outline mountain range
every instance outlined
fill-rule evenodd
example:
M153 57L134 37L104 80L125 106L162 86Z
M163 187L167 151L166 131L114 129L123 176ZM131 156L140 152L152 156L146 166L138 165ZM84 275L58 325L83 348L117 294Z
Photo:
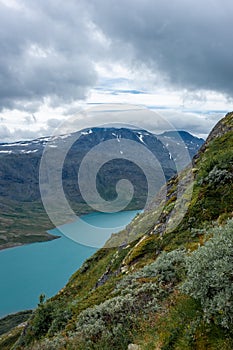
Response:
M96 185L99 193L106 200L112 200L116 198L116 183L122 178L130 180L134 187L134 194L133 199L126 209L140 209L144 207L147 199L147 180L143 171L145 169L152 174L157 171L160 175L162 170L163 179L158 179L154 186L155 193L170 178L186 165L204 142L204 140L193 136L185 131L169 132L159 135L155 135L145 130L108 127L110 128L90 128L75 133L50 137L45 137L34 140L0 144L0 197L1 201L0 208L0 248L37 241L41 241L55 238L45 232L53 226L42 205L39 183L39 172L41 159L44 153L49 153L52 160L48 167L54 180L56 170L52 167L53 160L57 161L68 146L68 151L65 158L62 171L62 182L66 198L74 211L79 215L92 211L91 207L86 204L80 192L77 180L80 165L85 156L98 145L106 141L115 140L117 149L113 150L107 149L102 150L101 158L106 153L110 160L100 168L96 178ZM134 149L135 143L152 153L158 161L159 165L150 164L146 158L137 156ZM127 144L126 155L130 153L139 161L139 166L132 161L125 159L121 146L123 147L123 140L133 141ZM63 213L60 224L66 223L70 218ZM97 162L94 156L92 163ZM94 177L91 172L90 177Z

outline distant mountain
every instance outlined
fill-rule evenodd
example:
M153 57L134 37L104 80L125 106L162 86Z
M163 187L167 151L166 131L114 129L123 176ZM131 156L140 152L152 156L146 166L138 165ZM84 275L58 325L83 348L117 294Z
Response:
M159 135L157 135L158 139L162 141L171 151L174 159L181 169L185 167L187 163L186 159L183 155L183 145L182 141L183 141L189 153L191 159L195 156L198 151L205 141L204 139L196 137L189 133L185 131L181 130L182 131L167 131Z
M94 128L71 134L54 137L39 138L31 141L25 141L8 144L0 144L0 167L1 171L0 184L0 195L17 201L34 201L40 198L38 173L40 162L45 146L54 156L58 156L67 144L71 144L71 146L65 160L63 170L63 184L68 196L70 200L77 201L81 201L80 193L77 187L77 176L80 164L84 156L97 145L104 141L117 139L120 145L123 139L134 141L142 145L148 149L155 155L163 169L166 180L176 173L174 162L165 146L160 142L156 136L143 130L132 130L124 128ZM135 169L135 165L123 159L124 155L122 153L122 160L114 161L114 159L107 164L98 178L103 191L108 192L110 197L115 195L109 188L114 187L117 180L123 177L129 178L133 182L139 176L139 186L143 186L143 191L146 185L141 185L145 180L141 170ZM121 152L119 147L119 158ZM106 151L111 152L108 148ZM105 179L108 181L106 185Z
M182 151L184 146L180 143L182 138L191 158L195 155L197 151L204 142L204 140L193 136L185 131L181 131L177 132L169 131L159 135L154 135L144 130L133 130L125 128L93 128L76 133L54 137L46 137L37 139L30 141L23 141L12 143L0 143L0 167L1 171L0 182L0 195L7 198L22 201L34 201L40 198L38 183L38 171L41 157L45 147L63 149L64 145L72 139L78 139L71 148L68 154L64 169L65 177L65 181L72 181L76 175L71 169L71 164L75 163L79 165L84 155L95 146L101 142L112 139L117 138L119 142L123 139L127 139L135 141L141 144L150 150L156 156L164 171L166 180L175 174L175 166L174 161L180 158L183 159ZM169 147L172 151L173 161L169 153ZM129 167L129 163L125 170Z
M118 159L116 159L114 151L108 162L102 166L96 178L97 188L101 196L106 200L113 200L116 196L116 183L123 178L127 179L134 185L134 197L127 209L136 209L144 207L147 196L147 181L143 170L154 172L155 168L143 155L135 154L134 143L128 143L127 152L120 150L124 140L130 140L152 152L159 162L158 172L162 170L164 177L163 183L159 180L155 185L155 192L159 190L162 184L177 173L176 166L180 169L187 164L188 160L183 155L184 147L182 148L181 141L174 133L170 132L157 136L145 130L137 130L125 128L95 128L86 129L75 133L60 136L39 138L34 140L0 144L0 197L1 201L0 224L0 247L18 243L20 237L24 236L23 242L34 241L48 239L48 235L44 233L51 225L42 206L39 185L39 168L42 155L45 149L51 153L52 162L58 160L67 145L71 145L64 162L62 176L64 192L72 208L80 214L93 210L87 206L80 192L77 180L79 167L85 155L96 146L107 140L117 140ZM185 132L180 132L185 144L191 155L200 147L201 140ZM132 161L124 159L124 152L134 154L134 158L138 159L139 167ZM111 149L104 149L102 153L111 154ZM68 219L64 216L61 223L65 223ZM49 170L53 171L52 165L48 164ZM38 228L38 219L41 224ZM92 177L92 173L86 175ZM98 161L94 158L93 163Z
M52 147L62 147L63 143L66 143L71 138L80 138L76 146L80 146L86 149L91 147L103 141L110 139L119 138L117 139L126 138L144 144L149 148L152 147L151 139L162 139L164 145L166 142L174 142L179 145L181 140L186 144L191 156L194 156L205 141L201 138L196 137L185 131L167 131L159 135L153 134L145 130L141 130L125 128L106 128L96 127L94 128L86 129L75 133L57 136L44 137L28 141L20 141L12 143L0 143L0 156L5 155L14 155L33 154L36 156L41 155L44 149L48 144Z

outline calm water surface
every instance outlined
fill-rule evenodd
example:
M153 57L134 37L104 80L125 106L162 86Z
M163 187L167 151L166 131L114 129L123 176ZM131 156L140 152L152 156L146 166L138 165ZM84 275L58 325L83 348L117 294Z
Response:
M61 238L52 241L41 243L37 243L15 248L0 251L0 317L22 310L34 308L38 302L39 295L43 293L48 297L57 293L67 282L70 276L81 266L85 259L91 256L97 249L92 247L80 244L66 237L62 233L66 234L70 237L77 238L77 234L88 236L88 234L93 235L93 231L97 226L96 233L100 232L104 227L104 234L96 244L96 248L105 241L110 236L112 232L117 232L119 229L114 230L113 227L123 227L131 221L138 211L127 211L123 212L109 214L101 213L94 213L86 215L81 219L90 224L90 232L87 232L86 225L83 233L84 227L81 220L62 226L62 232L59 229L49 231L54 234L61 235ZM86 241L81 239L81 242Z

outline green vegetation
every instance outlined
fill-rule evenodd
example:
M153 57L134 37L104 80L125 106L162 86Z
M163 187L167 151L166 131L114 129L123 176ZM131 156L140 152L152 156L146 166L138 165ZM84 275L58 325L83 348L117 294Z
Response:
M171 221L176 219L172 213L178 198L178 182L176 177L169 181L165 202L162 209L157 207L156 200L144 213L137 215L130 225L117 235L113 235L106 245L85 262L81 268L71 277L68 284L55 296L46 302L42 296L40 302L20 336L16 328L0 337L0 348L12 350L84 350L103 350L108 349L127 350L129 343L139 344L142 350L205 350L229 350L233 348L233 289L232 285L233 257L233 201L233 155L233 114L229 114L216 127L206 143L194 161L194 184L192 198L183 219L175 230L171 230ZM190 188L186 179L189 173L185 171L180 174L183 185L180 201L187 205L188 192ZM115 244L117 248L106 248Z
M183 292L190 295L201 303L205 318L208 322L213 321L217 324L227 328L231 328L233 319L233 290L232 279L233 273L232 269L233 265L233 220L226 223L223 227L217 227L212 230L213 236L206 244L195 251L187 258L187 277L182 287Z
M24 329L23 325L22 327L19 327L15 328L11 331L1 336L0 335L0 340L1 350L8 350L12 349L12 348L21 334Z
M114 288L109 289L109 294L105 294L102 286L86 294L86 298L93 301L93 305L81 310L78 306L85 298L70 299L57 297L53 300L42 301L29 324L25 335L21 337L15 349L107 349L107 345L114 349L127 349L127 345L132 342L140 345L142 349L154 349L156 345L160 350L175 349L183 350L188 349L230 349L233 343L232 324L232 285L231 281L232 267L233 220L229 220L224 226L205 231L206 243L193 252L183 249L179 249L168 252L162 252L155 261L133 272L119 276L114 276ZM70 282L73 284L79 282L75 279L88 271L93 271L95 264L102 260L98 254L89 260ZM112 285L111 278L103 286ZM100 302L102 292L106 298ZM92 293L96 294L94 302Z
M48 234L47 230L53 229L53 225L49 219L41 201L29 202L20 202L12 201L0 197L2 204L1 203L0 226L0 249L3 249L19 245L46 241L56 239L56 236ZM72 206L79 215L88 213L92 210L87 205L80 203L76 203ZM64 215L64 222L69 221L69 217Z
M0 223L0 249L2 249L18 245L36 242L46 241L57 238L49 234L45 231L53 226L48 218L41 202L27 202L19 203L12 201L7 201L5 197L2 201L5 205L1 208ZM41 224L38 227L38 222Z
M32 313L31 309L27 311L23 311L15 314L9 315L1 319L0 320L0 335L6 333L12 329L13 328L28 320Z

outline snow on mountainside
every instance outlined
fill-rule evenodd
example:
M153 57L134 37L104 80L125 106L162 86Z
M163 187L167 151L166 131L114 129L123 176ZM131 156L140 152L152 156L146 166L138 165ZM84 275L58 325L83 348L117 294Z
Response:
M43 152L44 148L49 144L49 147L58 147L58 145L75 135L82 140L84 136L89 136L94 133L94 134L98 135L98 133L102 134L103 132L107 135L100 140L108 139L110 134L115 137L120 141L121 137L126 136L124 135L127 131L127 138L131 139L134 138L135 140L144 144L147 144L148 137L155 137L162 141L166 145L168 146L168 143L174 143L179 146L182 139L189 151L191 156L195 154L204 142L204 140L200 138L196 137L185 131L168 131L163 133L159 135L155 135L145 130L135 130L124 128L94 128L92 129L85 129L79 132L57 136L43 137L29 141L20 141L12 143L0 143L0 154L13 154L11 153L20 154L26 154L38 152ZM132 134L129 138L129 133L127 130Z
M176 174L177 169L179 170L190 162L190 157L184 157L183 152L189 150L190 144L186 143L181 148L182 140L174 140L174 136L163 139L145 130L135 130L124 128L110 128L90 128L71 134L39 138L34 140L0 144L0 200L1 204L0 223L0 248L17 245L26 242L32 242L51 238L44 234L51 226L42 204L39 183L39 171L42 154L45 149L51 151L51 160L56 162L66 147L69 149L64 162L62 172L62 181L64 192L73 210L79 214L93 211L83 199L77 182L80 165L86 154L104 141L117 140L116 149L118 153L116 157L110 148L103 148L103 153L112 159L101 167L96 175L96 183L99 194L106 200L113 201L116 197L116 185L120 179L128 179L133 186L134 190L133 198L127 209L138 209L143 208L147 199L148 185L144 170L154 174L161 174L161 169L164 176L164 182ZM136 145L143 146L139 149L148 149L159 162L157 168L149 161L135 151ZM134 155L134 159L138 159L140 166L126 159L129 154ZM161 177L154 185L155 191L159 190L161 183ZM123 144L127 139L133 141L124 148ZM67 222L68 218L63 215L61 224ZM197 147L193 137L191 145ZM95 174L88 174L92 179ZM93 164L98 160L93 159ZM40 226L36 225L40 221Z

